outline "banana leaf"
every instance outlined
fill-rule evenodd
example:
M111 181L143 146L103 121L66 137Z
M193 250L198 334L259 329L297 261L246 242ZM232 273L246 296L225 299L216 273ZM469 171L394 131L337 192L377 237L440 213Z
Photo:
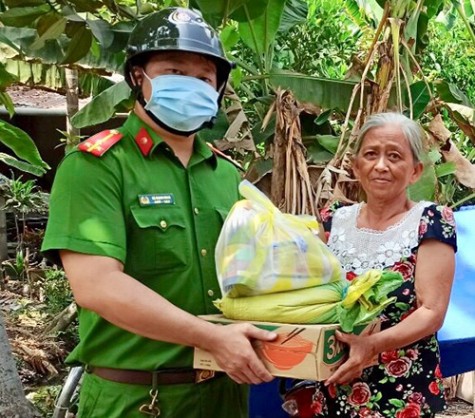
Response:
M354 89L356 85L356 82L329 79L319 78L291 72L276 72L269 75L270 82L276 88L290 89L298 100L302 102L309 102L327 109L338 109L341 111L346 112Z
M15 155L25 161L20 161L13 157L2 153L1 160L7 164L39 176L43 174L50 168L47 163L43 161L35 144L27 133L5 121L0 120L0 141L14 152Z

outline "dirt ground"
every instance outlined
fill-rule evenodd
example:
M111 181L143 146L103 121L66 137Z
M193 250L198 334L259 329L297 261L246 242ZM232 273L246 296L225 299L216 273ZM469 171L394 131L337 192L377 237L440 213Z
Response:
M447 402L449 408L443 413L435 415L438 418L474 418L475 416L474 412L473 405L466 402L462 400L456 398Z
M6 89L11 98L16 108L21 108L52 109L61 109L66 110L66 100L64 95L48 90L28 87L28 86L15 85ZM84 106L90 99L80 99L80 107Z

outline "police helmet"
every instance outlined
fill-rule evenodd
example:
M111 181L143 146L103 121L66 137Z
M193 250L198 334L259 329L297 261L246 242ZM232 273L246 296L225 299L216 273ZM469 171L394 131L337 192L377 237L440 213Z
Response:
M233 65L225 56L218 34L203 18L198 12L189 9L175 7L177 8L166 8L148 15L137 23L130 35L126 49L125 78L130 87L134 88L131 78L131 70L134 65L139 65L146 55L154 52L167 51L181 51L202 54L214 62L217 69L217 87L223 93L222 87L226 83Z

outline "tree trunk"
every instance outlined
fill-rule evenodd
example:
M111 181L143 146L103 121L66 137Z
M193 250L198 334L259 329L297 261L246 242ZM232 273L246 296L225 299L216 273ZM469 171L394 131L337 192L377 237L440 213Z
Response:
M75 69L66 68L65 71L66 95L67 115L66 125L67 131L67 140L66 147L65 151L68 152L72 148L78 144L80 137L80 131L71 124L71 118L77 113L79 109L78 84L78 71Z
M272 145L272 154L273 162L271 184L271 200L277 208L281 209L284 203L285 189L285 173L286 161L286 141L284 129L279 129L281 125L277 121L274 139ZM282 98L283 91L279 90L278 97ZM280 113L276 116L279 120ZM275 113L278 113L277 108ZM278 99L276 97L276 104Z
M17 371L4 325L2 314L0 312L0 417L17 418L30 418L39 417L32 406L25 397L22 385Z
M8 260L7 232L6 215L6 210L0 210L0 261ZM3 207L5 203L5 198L2 196L0 196L0 207Z
M50 322L45 328L42 334L44 337L49 336L55 336L60 332L66 330L67 328L76 317L77 313L77 306L75 302L73 302L61 312L53 318Z

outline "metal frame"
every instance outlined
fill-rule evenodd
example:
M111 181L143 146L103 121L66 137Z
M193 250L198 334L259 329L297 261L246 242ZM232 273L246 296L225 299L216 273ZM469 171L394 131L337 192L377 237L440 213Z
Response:
M81 379L85 369L81 366L77 366L72 368L71 368L69 373L59 394L55 402L55 408L53 413L52 418L67 418L67 415L71 406L74 402L73 401L77 398L79 391Z

